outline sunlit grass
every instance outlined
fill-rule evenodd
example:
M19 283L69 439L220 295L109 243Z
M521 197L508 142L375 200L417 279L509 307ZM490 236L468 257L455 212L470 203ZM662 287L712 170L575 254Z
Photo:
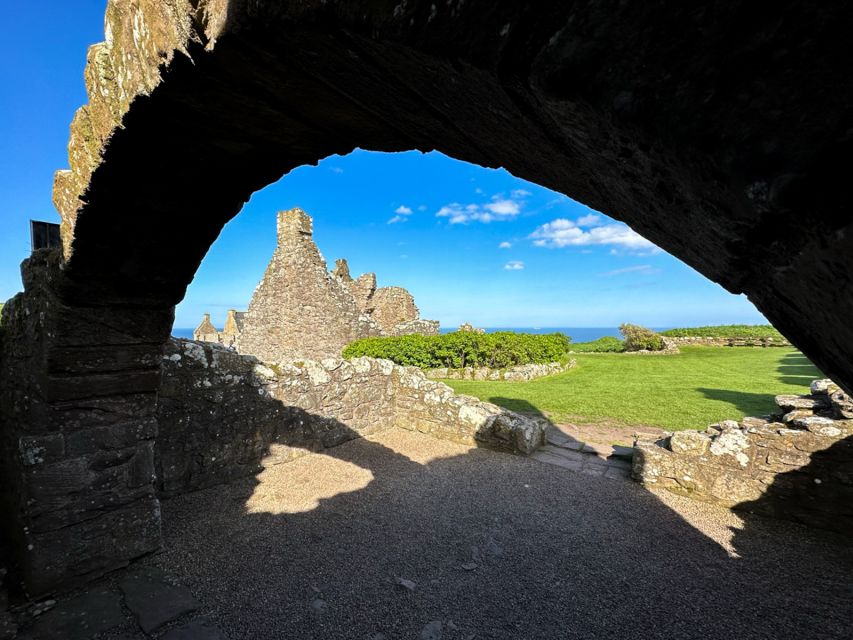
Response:
M453 380L446 382L456 390L521 412L540 412L559 422L599 423L636 426L647 425L673 430L704 429L708 424L725 419L739 419L746 415L763 415L775 410L774 395L790 393L807 393L810 380L823 376L800 352L789 348L713 347L682 347L680 354L649 356L625 354L576 354L577 367L565 373L525 383Z

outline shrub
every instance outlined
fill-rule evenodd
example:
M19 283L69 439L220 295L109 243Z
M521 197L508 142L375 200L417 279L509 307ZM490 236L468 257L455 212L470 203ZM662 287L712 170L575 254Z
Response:
M446 367L451 368L478 367L504 368L521 364L547 363L561 360L568 352L570 339L562 333L544 334L525 334L512 332L478 333L459 331L430 337L416 334L392 337L358 339L343 350L343 358L364 356L387 359L401 365L428 368Z
M573 352L589 352L593 353L612 352L621 352L625 351L625 345L623 341L613 336L605 336L593 341L582 343L574 343L570 346Z
M662 351L665 347L665 343L663 337L659 334L647 328L640 326L626 323L619 326L620 331L624 337L625 351L638 351L642 350L655 351Z

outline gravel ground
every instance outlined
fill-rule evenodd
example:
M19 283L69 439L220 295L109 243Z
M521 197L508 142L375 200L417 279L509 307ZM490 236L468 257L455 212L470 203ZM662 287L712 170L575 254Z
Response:
M204 604L199 614L212 620L230 639L264 640L277 638L382 640L455 639L682 638L721 639L848 638L853 614L853 550L845 538L792 524L735 515L730 512L667 494L655 495L628 481L586 476L529 459L468 448L403 431L391 431L269 469L256 478L172 499L163 504L165 551L143 561L173 575Z

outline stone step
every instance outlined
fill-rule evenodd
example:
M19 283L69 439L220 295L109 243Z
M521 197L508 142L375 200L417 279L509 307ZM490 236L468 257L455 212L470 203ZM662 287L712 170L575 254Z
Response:
M622 458L612 456L606 459L589 453L570 450L557 446L547 444L529 456L538 461L581 473L612 478L628 478L632 466L630 462Z

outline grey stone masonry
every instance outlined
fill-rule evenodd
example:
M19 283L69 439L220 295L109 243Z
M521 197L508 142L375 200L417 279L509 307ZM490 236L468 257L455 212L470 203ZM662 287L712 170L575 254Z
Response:
M400 367L388 361L368 358L309 360L278 364L266 364L218 345L184 340L171 340L167 346L158 412L160 431L155 450L159 492L164 495L174 495L258 472L264 466L285 462L311 451L318 451L358 437L394 427L422 432L434 437L516 453L530 453L544 443L546 420L523 416L471 397L458 395L442 383L428 380L418 368Z
M53 250L36 251L21 267L26 293L18 294L4 306L0 339L0 378L17 383L0 385L0 484L5 516L0 522L5 538L11 542L17 571L30 595L83 582L128 564L129 560L159 548L161 543L159 503L154 490L154 442L157 432L155 408L160 376L161 342L173 321L173 311L119 306L106 307L88 306L66 293L71 287L57 267L59 255Z
M323 258L312 239L312 219L299 208L278 214L278 243L269 265L250 302L242 330L236 341L237 348L241 353L254 355L265 361L284 361L301 358L321 358L338 355L347 344L360 337L359 310L343 281L329 273ZM380 334L378 327L366 333Z
M710 426L705 432L681 431L655 441L638 439L634 447L633 478L647 487L661 489L732 508L796 521L853 535L853 400L829 380L815 380L811 386L811 393L805 396L785 395L775 397L780 413L766 418L748 417L739 422L728 420Z
M533 364L519 365L502 369L494 369L486 367L444 368L429 369L425 371L426 377L432 379L458 379L481 380L528 381L538 378L564 372L575 367L577 362L574 358L564 364L557 362L545 364Z
M439 332L439 322L421 319L412 294L400 287L376 288L376 275L368 272L353 281L346 259L338 259L331 273L312 238L312 220L301 208L278 213L278 243L263 278L256 288L247 312L229 310L224 329L220 332L213 326L207 313L193 335L193 339L232 346L242 353L256 356L266 361L285 361L298 358L315 359L339 357L344 347L352 341L364 337L418 333L436 336Z

